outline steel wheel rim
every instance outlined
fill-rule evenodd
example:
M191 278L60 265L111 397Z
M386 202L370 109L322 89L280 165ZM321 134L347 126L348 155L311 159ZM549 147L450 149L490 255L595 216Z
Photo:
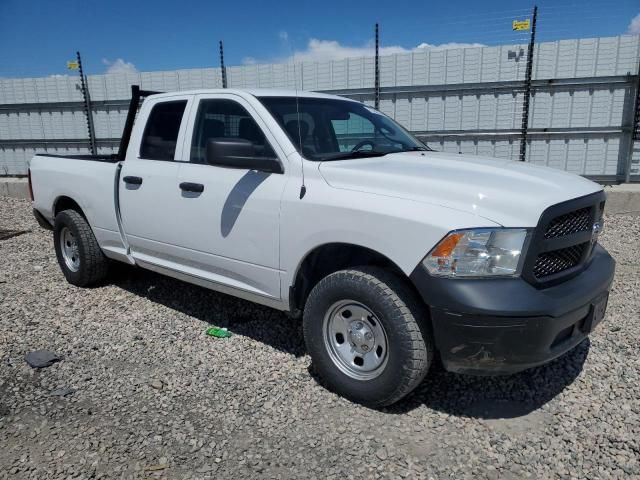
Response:
M359 302L351 300L342 300L334 304L328 309L323 322L324 341L326 349L334 365L343 373L351 378L358 380L370 380L376 378L384 371L388 358L388 338L383 326L376 315L366 306Z
M60 232L60 248L65 263L68 269L74 272L78 272L80 265L80 260L78 242L72 231L67 227L63 227Z

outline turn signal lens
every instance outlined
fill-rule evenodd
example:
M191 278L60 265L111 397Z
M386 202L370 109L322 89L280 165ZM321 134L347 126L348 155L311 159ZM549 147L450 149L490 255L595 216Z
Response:
M451 233L440 242L431 253L431 256L438 257L449 257L457 245L459 241L464 235L463 233Z
M527 229L515 229L500 228L496 229L484 229L462 230L449 233L444 239L439 242L422 262L431 275L447 277L514 276L518 276L522 251L527 235Z

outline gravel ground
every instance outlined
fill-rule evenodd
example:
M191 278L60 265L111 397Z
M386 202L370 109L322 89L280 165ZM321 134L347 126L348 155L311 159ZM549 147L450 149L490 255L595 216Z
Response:
M37 228L27 201L0 198L0 229L30 230L0 244L0 478L324 478L640 478L640 363L638 352L640 333L640 217L624 215L609 217L602 241L619 262L606 320L591 337L565 356L545 366L509 377L477 378L454 375L435 368L413 395L394 407L378 411L352 404L324 389L314 377L304 347L300 324L281 313L150 273L127 268L119 269L107 286L83 291L66 283L56 263L50 233ZM56 352L63 360L46 369L34 370L25 363L25 353L42 348ZM225 340L205 336L209 324L227 326L235 335Z

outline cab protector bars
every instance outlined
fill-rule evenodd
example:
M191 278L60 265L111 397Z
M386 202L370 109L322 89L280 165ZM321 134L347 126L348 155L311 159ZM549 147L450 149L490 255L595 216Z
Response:
M126 156L126 152L129 144L132 131L136 115L140 104L140 100L150 95L161 93L161 92L145 90L141 90L138 85L132 85L131 88L132 95L120 144L117 156L117 160L124 161Z

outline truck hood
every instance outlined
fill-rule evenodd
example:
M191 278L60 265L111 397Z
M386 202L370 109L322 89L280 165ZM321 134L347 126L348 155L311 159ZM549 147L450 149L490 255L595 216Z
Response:
M319 172L331 187L406 199L426 204L435 205L471 213L506 227L531 227L537 224L542 212L551 205L593 193L602 189L600 185L573 174L558 170L520 162L436 152L401 152L381 157L324 162L319 165Z

